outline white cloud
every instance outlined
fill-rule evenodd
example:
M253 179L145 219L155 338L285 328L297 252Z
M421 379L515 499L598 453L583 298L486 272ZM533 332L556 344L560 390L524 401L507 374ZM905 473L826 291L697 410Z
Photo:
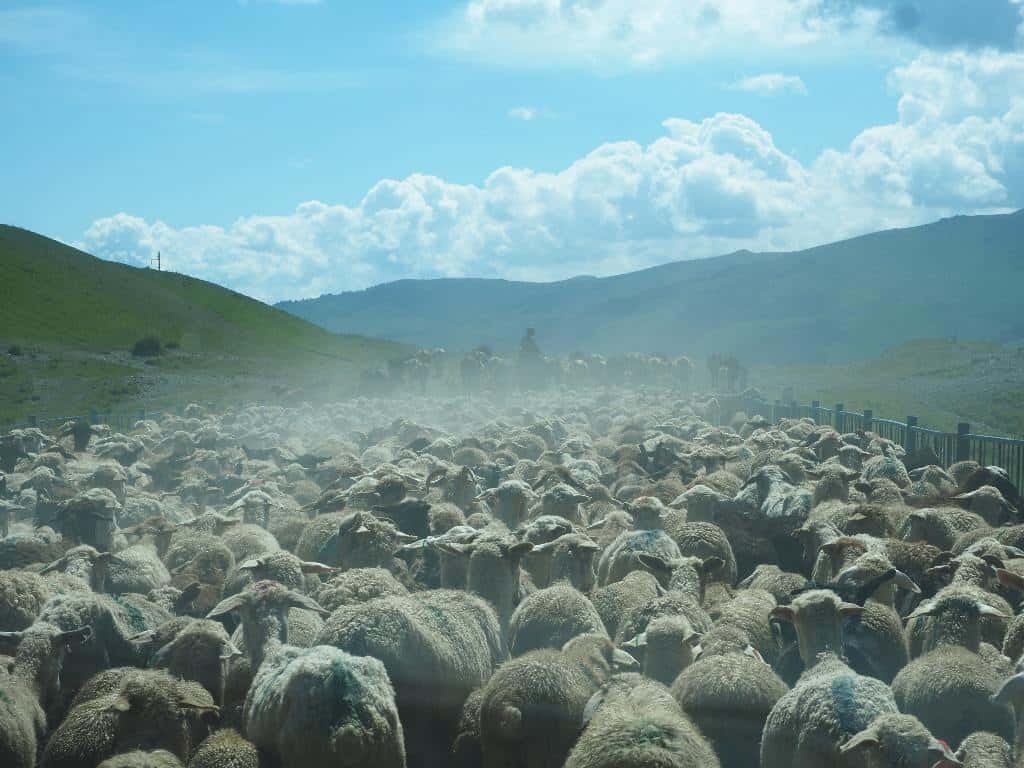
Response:
M882 9L838 0L561 0L469 0L435 29L436 46L451 54L516 67L570 66L603 71L655 68L670 62L747 53L753 49L761 51L804 48L842 37L849 40L872 36L886 12Z
M531 121L538 117L539 112L535 107L525 106L519 106L513 108L508 111L508 117L524 121Z
M524 279L556 279L578 274L612 274L674 259L707 256L738 249L794 249L887 227L917 224L955 213L991 212L1024 206L1024 94L1017 85L1024 80L1024 54L926 53L890 74L891 87L900 95L897 121L865 129L844 150L828 150L806 165L778 148L771 134L748 116L721 113L701 120L667 119L663 136L646 145L630 141L603 144L555 174L508 166L495 170L480 185L458 184L425 174L378 182L354 205L306 202L287 215L251 215L226 226L173 227L122 213L96 221L84 234L79 247L108 258L145 265L159 248L169 268L211 279L268 301L352 289L402 277L477 275Z
M768 52L815 48L820 55L842 55L850 49L877 57L891 52L894 38L924 47L1014 50L1024 42L1023 0L762 0L466 0L434 30L434 42L442 52L517 68L564 66L608 72L661 67L671 63L706 58L762 57Z
M802 95L806 95L808 91L804 82L799 76L787 75L780 73L766 73L764 74L742 78L725 86L730 90L755 93L766 96L771 96L786 92Z

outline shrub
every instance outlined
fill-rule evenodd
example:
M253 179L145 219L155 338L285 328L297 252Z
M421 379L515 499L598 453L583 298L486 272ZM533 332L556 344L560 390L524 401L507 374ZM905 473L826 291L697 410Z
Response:
M160 355L162 350L160 339L154 335L150 335L138 340L132 347L132 355L136 357L154 357Z
M13 344L8 347L8 355L16 357L22 355L22 348L18 344Z

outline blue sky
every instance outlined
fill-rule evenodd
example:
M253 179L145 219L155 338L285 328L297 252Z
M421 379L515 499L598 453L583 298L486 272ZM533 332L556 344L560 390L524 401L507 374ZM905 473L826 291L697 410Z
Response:
M54 236L104 257L143 265L158 248L170 266L269 300L317 295L399 278L467 275L535 279L614 273L675 259L702 257L746 247L765 250L803 247L885 227L922 223L945 215L1004 211L1024 206L1024 65L1020 0L478 0L359 3L342 0L43 3L9 0L0 6L0 80L5 106L0 128L0 220Z

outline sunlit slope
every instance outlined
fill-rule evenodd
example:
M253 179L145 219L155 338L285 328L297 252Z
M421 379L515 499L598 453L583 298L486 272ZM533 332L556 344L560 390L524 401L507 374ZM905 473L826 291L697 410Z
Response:
M745 251L710 259L678 262L609 278L581 278L545 284L473 279L410 280L278 306L331 330L366 334L422 345L469 348L483 342L502 349L514 346L526 325L536 326L543 349L561 353L577 350L616 353L635 351L702 355L715 350L732 352L751 363L841 362L869 357L910 339L947 336L1000 340L1024 337L1024 321L1020 313L1020 288L1024 283L1024 211L1015 214L952 218L919 227L881 232L797 252L757 254Z
M401 345L357 336L338 336L285 312L216 285L177 274L137 268L105 261L50 239L19 228L0 226L0 419L90 407L108 407L141 401L158 403L264 395L285 389L336 386L339 391L364 368L402 353ZM162 356L144 361L129 355L133 343L150 334L171 346Z

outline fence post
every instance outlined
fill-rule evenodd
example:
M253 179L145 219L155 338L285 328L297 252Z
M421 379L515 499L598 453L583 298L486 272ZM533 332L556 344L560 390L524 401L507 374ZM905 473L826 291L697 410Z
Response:
M138 421L145 421L146 415L146 413L145 408L141 408L138 413Z
M918 424L918 417L914 416L906 416L906 430L904 447L909 457L916 449L916 433L915 429Z
M841 434L843 433L844 421L843 413L844 405L843 403L838 403L835 405L834 418L834 429Z
M99 424L99 415L96 409L90 407L89 414L89 422L91 425L95 425Z
M817 424L819 423L820 409L820 400L813 400L811 405L812 413L811 413L813 421Z
M970 432L970 423L961 422L957 424L956 447L956 461L965 461L969 459L970 443L968 435Z
M862 424L862 431L866 432L870 431L873 424L873 411L870 409L866 409L863 411Z
M37 415L28 415L28 426L32 428L38 427L39 420Z
M790 407L790 414L791 418L798 418L798 404L796 400L791 400L789 405Z
M782 401L777 399L773 402L772 413L772 418L771 420L772 424L776 424L780 420L782 411Z

